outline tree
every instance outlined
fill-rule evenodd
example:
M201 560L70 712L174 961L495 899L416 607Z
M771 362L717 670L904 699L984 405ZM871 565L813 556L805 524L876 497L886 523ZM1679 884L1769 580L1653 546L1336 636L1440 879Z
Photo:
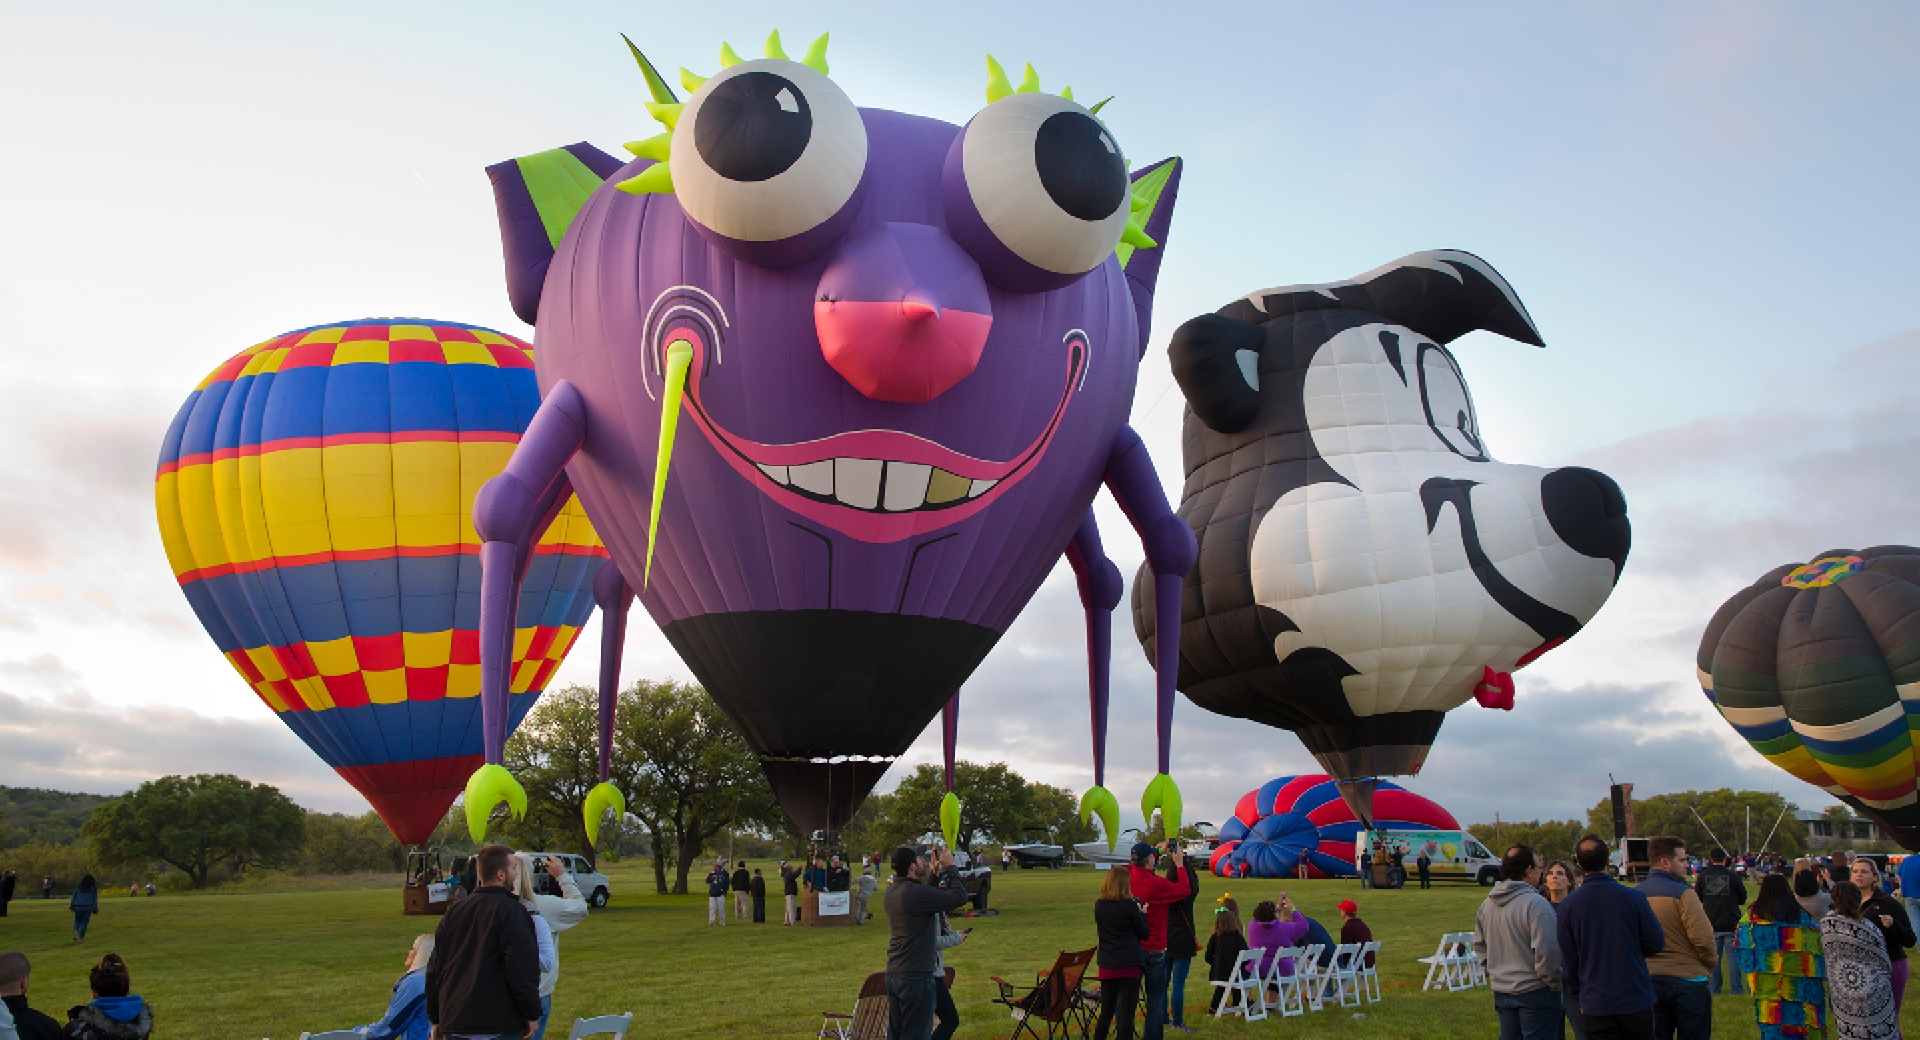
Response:
M212 868L223 864L235 875L253 866L276 867L289 863L300 853L306 837L306 813L272 786L255 784L227 774L185 776L168 776L142 784L136 791L99 807L82 828L83 837L96 858L108 866L162 861L188 874L195 889L206 887Z
M1681 838L1690 852L1703 855L1718 845L1731 853L1771 851L1792 858L1807 849L1806 827L1794 815L1795 806L1778 793L1723 789L1707 791L1686 791L1635 799L1632 805L1635 837L1670 836ZM1588 829L1611 841L1613 830L1611 801L1603 799L1588 814ZM1768 844L1768 833L1778 820L1778 827ZM1752 829L1748 831L1749 809Z
M1588 826L1577 820L1550 821L1504 822L1497 824L1473 824L1467 829L1496 856L1502 856L1509 847L1518 844L1529 845L1545 861L1572 860L1575 845L1588 831Z
M306 838L296 867L302 874L337 874L399 871L404 869L406 850L394 837L376 813L369 812L356 818L338 814L308 813L306 817Z
M1022 841L1027 827L1045 828L1050 841L1065 845L1094 838L1094 828L1079 821L1077 796L1071 790L1028 781L1002 763L983 764L956 761L954 790L961 803L961 819L955 843L969 853L982 844L1013 844ZM843 833L849 844L858 849L885 849L917 842L940 831L939 806L946 792L943 768L923 763L902 779L892 793L870 796Z
M779 830L783 817L756 757L742 735L707 692L695 685L640 681L622 693L616 728L615 760L637 770L627 789L630 813L646 825L652 840L657 891L668 893L664 861L672 854L676 870L671 893L685 895L690 868L711 840L729 827L753 828L767 833Z
M1028 786L1032 805L1031 816L1034 826L1044 827L1048 832L1051 842L1065 848L1077 843L1091 841L1100 835L1097 828L1089 822L1081 822L1078 798L1072 790L1038 782L1031 782ZM1196 829L1192 836L1199 836Z

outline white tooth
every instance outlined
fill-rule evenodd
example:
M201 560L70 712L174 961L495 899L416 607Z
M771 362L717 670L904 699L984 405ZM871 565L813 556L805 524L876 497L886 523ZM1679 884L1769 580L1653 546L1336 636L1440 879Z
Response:
M916 509L924 502L932 470L930 465L891 461L886 463L886 475L884 508L889 511L906 511Z
M787 467L783 466L758 465L760 469L773 481L784 486L790 483Z
M878 506L881 477L884 464L882 460L851 458L838 458L834 460L834 493L836 498L844 504L863 509L872 509Z
M976 480L972 483L968 498L977 497L989 490L999 482L996 480Z
M834 488L834 472L832 460L824 460L818 462L789 467L788 474L793 485L818 495L831 496Z

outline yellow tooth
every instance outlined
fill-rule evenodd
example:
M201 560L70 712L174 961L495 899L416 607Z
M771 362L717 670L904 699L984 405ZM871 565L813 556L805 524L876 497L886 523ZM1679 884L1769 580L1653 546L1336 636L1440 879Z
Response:
M651 504L648 546L643 573L643 589L648 586L663 497L672 455L683 391L693 353L691 344L684 340L677 340L669 344L666 351L667 363L655 473Z
M972 484L971 480L936 467L931 474L925 499L928 504L941 504L965 498Z

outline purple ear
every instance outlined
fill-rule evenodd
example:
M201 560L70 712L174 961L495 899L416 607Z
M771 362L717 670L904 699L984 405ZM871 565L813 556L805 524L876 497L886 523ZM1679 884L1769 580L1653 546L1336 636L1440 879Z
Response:
M1019 257L993 234L978 211L966 182L963 153L967 133L964 127L954 138L946 157L941 177L941 194L948 222L948 234L973 257L988 281L1005 290L1022 293L1040 293L1062 288L1079 280L1089 273L1063 274L1045 270Z
M562 151L603 181L621 169L622 162L582 141L548 153L498 163L485 168L493 187L501 233L509 301L516 315L529 325L537 324L538 304L547 269L557 245L548 230L525 173L525 164ZM565 205L558 200L546 200L548 207ZM570 221L572 212L563 214Z

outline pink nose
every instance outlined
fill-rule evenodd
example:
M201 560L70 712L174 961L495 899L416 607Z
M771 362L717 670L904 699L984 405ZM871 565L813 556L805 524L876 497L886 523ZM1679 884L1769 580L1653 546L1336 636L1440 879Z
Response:
M923 224L881 224L855 237L823 273L814 310L817 334L826 361L846 380L868 398L901 403L922 403L932 400L970 374L979 363L993 322L985 285L974 262L940 230Z

